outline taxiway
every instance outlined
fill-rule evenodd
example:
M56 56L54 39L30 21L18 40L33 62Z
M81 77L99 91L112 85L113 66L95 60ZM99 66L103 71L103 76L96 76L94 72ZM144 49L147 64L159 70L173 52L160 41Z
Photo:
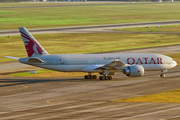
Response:
M85 80L81 77L69 78L40 78L6 77L1 76L0 81L0 120L26 120L31 119L35 120L56 119L58 120L61 119L96 120L141 120L139 119L148 120L152 119L155 120L176 120L180 119L180 103L149 103L151 102L139 103L113 102L113 100L123 99L138 96L146 95L151 94L178 89L180 88L180 76L179 72L180 70L180 66L178 66L173 69L169 70L166 75L166 78L159 78L159 72L146 72L144 76L136 78L127 77L123 74L119 73L115 75L113 80L102 81L98 80Z
M131 32L117 31L113 29L125 28L142 27L153 26L170 25L176 25L180 24L180 22L179 20L175 20L173 21L165 21L147 22L135 23L117 24L99 25L84 26L68 27L53 28L35 29L27 29L33 34L40 34L57 33L142 33L142 32ZM1 30L0 32L0 36L5 36L20 35L19 31L17 30ZM180 34L180 32L144 32L143 33L164 34Z

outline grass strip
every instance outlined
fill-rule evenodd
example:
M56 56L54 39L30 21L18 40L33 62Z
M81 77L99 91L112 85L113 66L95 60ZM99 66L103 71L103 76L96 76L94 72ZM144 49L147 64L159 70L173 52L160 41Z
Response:
M1 25L0 30L18 29L18 27L37 28L46 28L55 27L74 26L92 25L107 24L128 23L141 22L162 21L173 20L179 20L180 18L180 8L179 10L180 3L164 3L160 4L159 3L155 4L137 4L115 5L108 5L86 6L75 6L57 7L35 8L20 8L12 9L14 8L5 9L1 9L0 12L0 21ZM37 6L39 5L38 4L29 4L32 6ZM17 4L10 4L10 6L17 6ZM49 5L53 5L51 4L45 4L46 6ZM1 5L0 3L1 6L6 5L6 4ZM41 7L43 5L39 4Z
M176 53L172 54L169 54L167 55L174 59L177 63L177 65L180 65L180 53Z
M45 69L43 70L39 70L35 71L38 72L36 74L28 72L13 73L8 75L9 76L14 76L29 77L74 77L79 76L83 76L87 73L79 72L61 72Z
M107 33L66 33L60 34L62 33L59 33L55 34L35 34L34 36L39 42L47 51L50 54L78 54L91 53L102 52L118 50L123 50L139 48L153 47L158 46L171 45L180 44L180 34L129 34ZM24 45L20 36L11 36L10 38L6 37L0 37L0 62L8 61L12 61L12 59L2 57L4 56L25 57L27 56Z
M180 103L180 89L177 90L169 91L155 94L142 96L138 97L135 97L126 99L116 100L112 100L115 102L150 102L165 103Z

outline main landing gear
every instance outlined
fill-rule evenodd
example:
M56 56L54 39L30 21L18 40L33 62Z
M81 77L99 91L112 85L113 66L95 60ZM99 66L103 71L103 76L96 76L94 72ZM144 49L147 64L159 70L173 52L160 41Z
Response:
M167 70L162 70L160 76L162 78L166 77L165 76L165 72L167 72Z
M84 79L97 79L97 76L95 75L91 75L91 73L88 73L88 75L86 75L85 74Z
M107 75L103 75L98 78L101 80L112 80L112 76ZM85 74L84 79L97 79L97 76L95 75L91 75L91 73L88 73L88 75L86 75Z
M108 76L102 75L104 76L100 76L99 79L102 80L112 80L112 76Z

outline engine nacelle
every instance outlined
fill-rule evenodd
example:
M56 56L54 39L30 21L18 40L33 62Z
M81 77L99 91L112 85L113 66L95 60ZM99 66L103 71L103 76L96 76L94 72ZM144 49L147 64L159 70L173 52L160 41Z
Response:
M132 66L128 66L124 71L123 69L123 73L127 75L127 76L134 77L140 77L144 75L144 70L143 66L139 65L134 65Z

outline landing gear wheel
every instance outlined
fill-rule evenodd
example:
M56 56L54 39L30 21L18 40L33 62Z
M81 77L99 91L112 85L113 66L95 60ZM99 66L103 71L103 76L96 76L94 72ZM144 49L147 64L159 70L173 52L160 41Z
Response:
M91 76L87 75L86 76L85 74L84 79L91 79Z
M88 75L86 75L85 74L84 79L88 79Z
M100 76L99 79L102 80L112 80L112 77L110 76Z
M112 80L112 76L108 76L107 78L108 80Z
M98 76L94 75L93 74L92 79L97 79L97 77Z
M165 77L165 74L160 74L160 77L163 78Z
M160 76L161 78L165 78L165 72L167 72L167 69L163 70L162 69Z
M104 80L104 77L102 76L99 77L100 80Z
M85 74L84 79L96 79L98 77L95 75L86 75Z

